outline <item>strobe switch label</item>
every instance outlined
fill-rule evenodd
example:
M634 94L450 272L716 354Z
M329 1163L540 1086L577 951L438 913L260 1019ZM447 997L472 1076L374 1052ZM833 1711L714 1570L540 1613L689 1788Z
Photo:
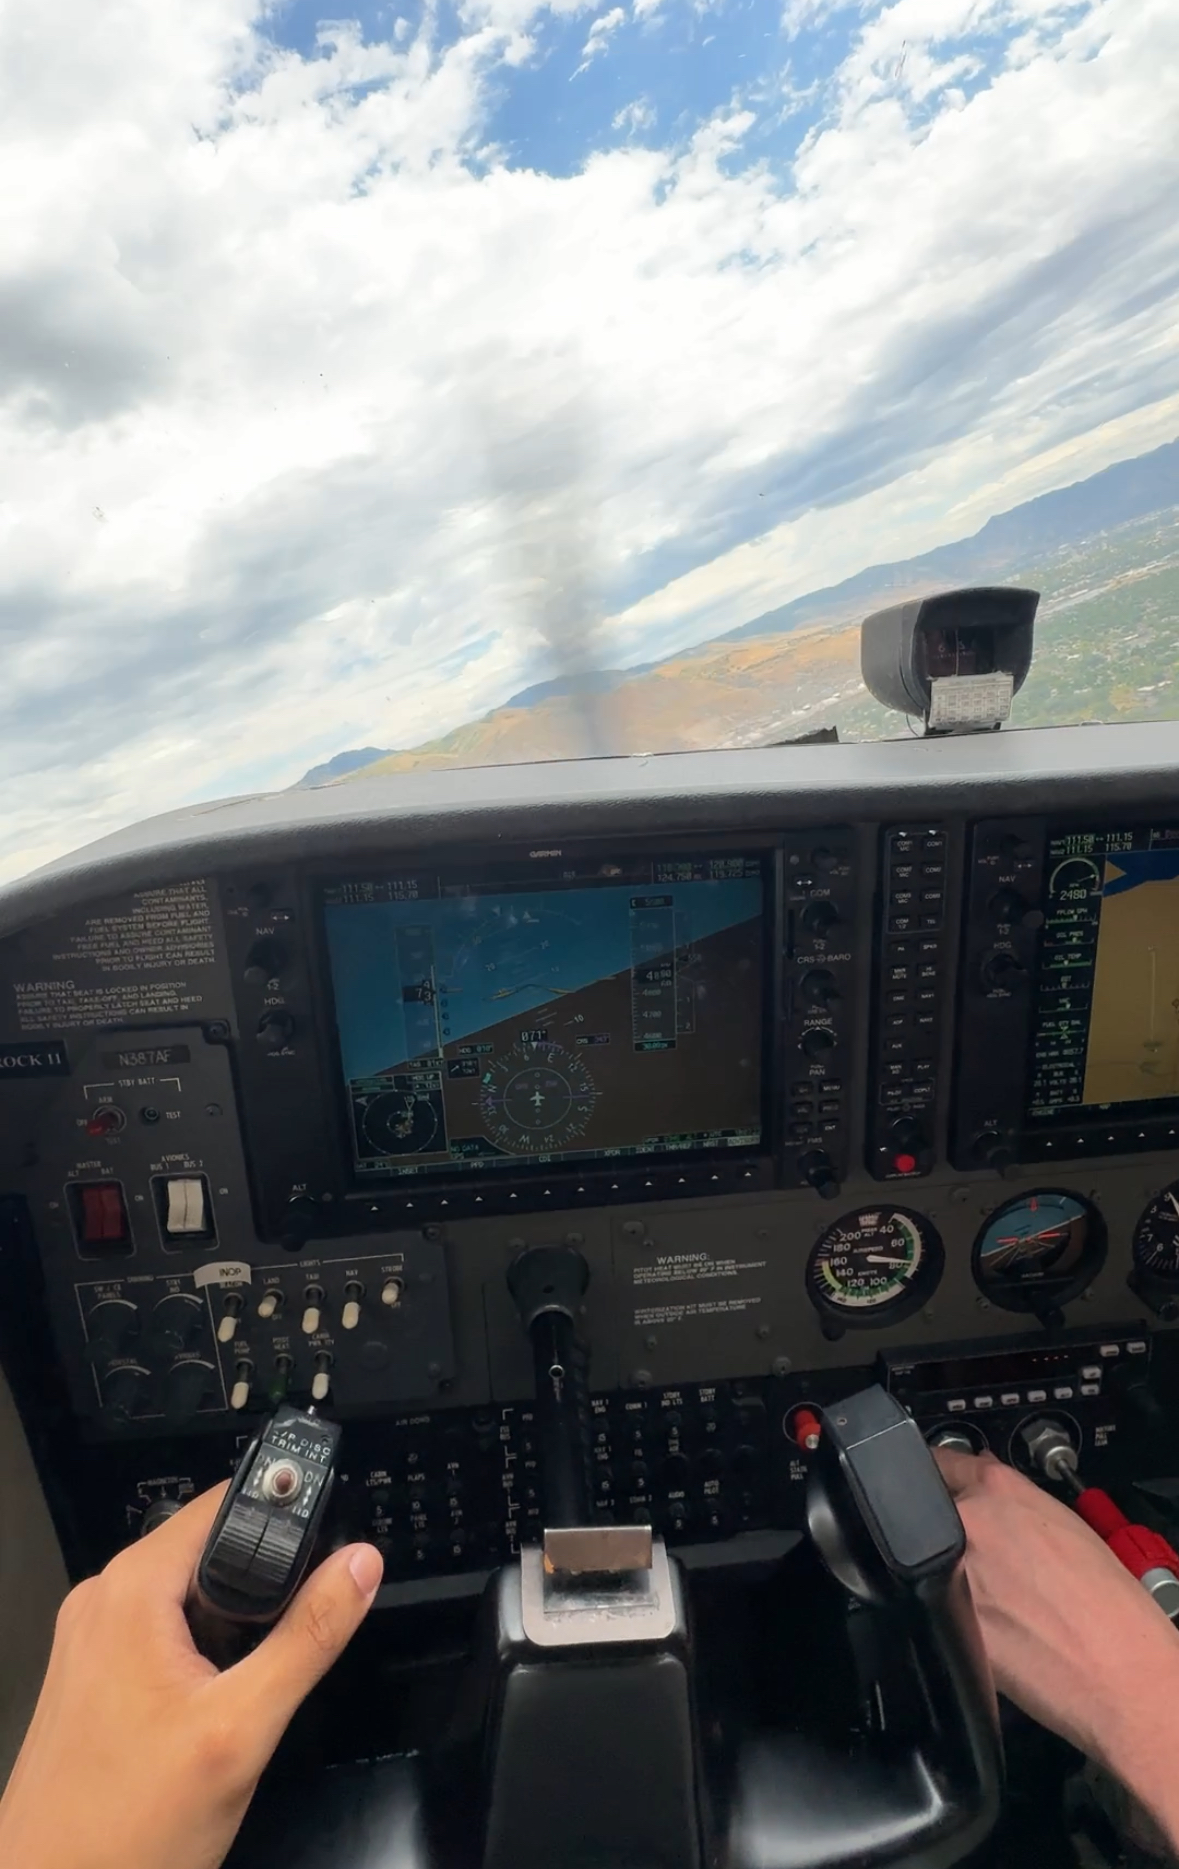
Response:
M67 1076L71 1073L65 1041L57 1039L34 1041L18 1039L14 1041L0 1040L0 1081L14 1081Z

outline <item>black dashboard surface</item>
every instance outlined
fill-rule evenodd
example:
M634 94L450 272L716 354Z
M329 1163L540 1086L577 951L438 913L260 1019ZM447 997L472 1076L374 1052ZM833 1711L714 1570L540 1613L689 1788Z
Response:
M572 1242L590 1267L583 1315L596 1512L652 1520L690 1560L797 1533L802 1522L808 1409L877 1376L934 1432L1020 1460L1019 1423L1045 1408L1065 1421L1093 1478L1165 1480L1179 1373L1179 1204L1171 1227L1179 1105L1169 841L1179 818L1179 745L1172 727L1032 731L873 746L785 748L423 774L197 807L139 825L0 891L0 1269L4 1359L73 1572L101 1562L163 1498L182 1497L226 1471L254 1418L278 1397L321 1402L343 1422L348 1523L381 1542L391 1593L469 1591L538 1522L531 1365L506 1273L523 1246ZM1137 1034L1127 1054L1071 1079L1052 1047L1119 1046L1121 1026ZM1107 866L1137 838L1147 899ZM1080 1010L1060 1002L1059 968L1083 966ZM1071 900L1058 852L1090 864Z

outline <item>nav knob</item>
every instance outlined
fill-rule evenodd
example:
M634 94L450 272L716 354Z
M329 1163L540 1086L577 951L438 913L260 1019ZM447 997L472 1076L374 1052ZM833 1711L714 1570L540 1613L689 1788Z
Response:
M291 1013L281 1008L273 1008L265 1013L259 1022L256 1031L257 1042L263 1050L275 1052L283 1050L290 1042L295 1032L295 1021Z
M1033 908L1019 891L1008 887L999 890L988 903L988 910L998 922L1010 925L1017 923L1030 928L1042 925L1044 918L1042 911Z
M799 1156L798 1168L805 1181L825 1199L835 1198L841 1189L833 1161L825 1151L811 1150Z
M254 986L264 986L271 980L280 976L287 962L287 952L281 943L274 939L264 938L255 943L248 952L243 975L246 982Z
M800 923L803 929L816 936L823 937L827 931L839 922L840 917L834 905L828 899L818 899L807 904L801 912Z
M827 1027L814 1027L804 1032L801 1042L801 1048L806 1056L812 1059L819 1059L834 1048L836 1042L834 1033Z

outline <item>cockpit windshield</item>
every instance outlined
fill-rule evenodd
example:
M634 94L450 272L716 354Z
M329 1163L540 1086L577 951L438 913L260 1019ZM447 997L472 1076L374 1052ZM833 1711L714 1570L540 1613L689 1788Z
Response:
M415 0L330 14L314 0L10 0L0 17L2 605L0 876L11 876L137 817L199 799L405 769L776 742L834 727L843 740L905 733L861 683L858 624L874 608L945 587L1015 583L1041 592L1034 661L1008 727L1176 717L1179 634L1179 10L1168 0Z

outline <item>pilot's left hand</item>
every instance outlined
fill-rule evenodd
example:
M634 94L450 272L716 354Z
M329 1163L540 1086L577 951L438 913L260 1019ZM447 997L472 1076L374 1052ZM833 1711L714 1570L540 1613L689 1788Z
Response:
M218 1869L230 1847L262 1771L299 1703L341 1653L370 1608L383 1574L381 1556L373 1547L358 1543L334 1553L310 1576L280 1621L252 1653L222 1674L193 1645L183 1607L189 1584L226 1488L205 1493L71 1592L61 1607L45 1680L28 1733L0 1803L0 1863L18 1869Z

